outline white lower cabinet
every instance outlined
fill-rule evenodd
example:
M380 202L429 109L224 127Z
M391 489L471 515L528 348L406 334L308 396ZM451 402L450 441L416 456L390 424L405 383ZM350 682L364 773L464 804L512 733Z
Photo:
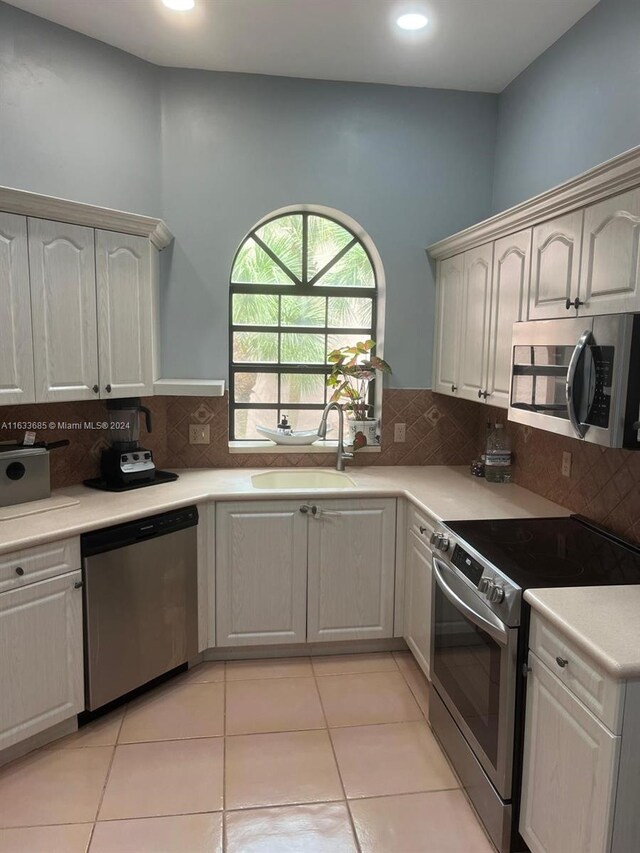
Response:
M74 716L84 709L83 660L83 635L81 574L78 570L0 594L0 751Z
M308 611L307 638L309 642L387 638L393 636L395 565L395 499L325 500L318 507L319 511L309 516L308 541Z
M216 601L217 645L224 646L303 643L306 638L307 554L307 517L300 512L301 501L245 501L234 503L218 503L216 510Z
M318 501L314 512L307 510L302 500L219 503L216 507L216 636L218 646L236 646L385 638L393 636L396 500L392 499L339 499Z
M640 849L640 811L637 803L640 780L640 680L618 680L551 623L534 611L531 621L525 728L522 792L519 829L532 853L631 853Z
M609 850L620 742L620 737L613 735L534 654L530 653L530 671L528 680L524 761L520 832L533 853L602 853Z
M409 529L406 552L404 638L418 664L428 678L430 674L431 620L432 585L432 552L426 541L413 531Z

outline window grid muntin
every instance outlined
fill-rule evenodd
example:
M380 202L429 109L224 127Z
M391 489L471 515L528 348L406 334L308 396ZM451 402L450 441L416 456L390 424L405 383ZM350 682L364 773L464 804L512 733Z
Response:
M282 334L293 331L302 334L323 334L325 341L325 361L328 354L328 336L343 334L374 338L377 327L377 278L374 264L367 248L349 228L335 218L308 211L293 211L277 215L262 222L246 235L233 258L229 306L229 345L230 359L229 382L230 410L230 440L236 440L235 413L244 410L278 410L278 422L284 412L302 410L323 410L329 397L329 388L324 387L324 403L282 403L282 373L288 373L329 376L333 368L330 364L282 363ZM256 236L256 232L272 221L293 215L301 215L303 219L302 238L302 281L287 268L264 241ZM308 221L310 214L334 222L351 235L353 239L346 243L327 264L308 281ZM292 281L293 285L234 282L233 277L237 256L247 241L253 238ZM356 244L361 245L373 272L373 287L346 287L339 285L318 285L312 284L328 272ZM233 325L233 296L237 293L278 296L278 326L266 326L241 324ZM234 362L233 337L235 331L272 332L278 335L278 363L252 362ZM295 296L321 296L325 298L325 326L295 327L282 325L281 300L282 295ZM278 377L277 388L278 400L270 403L239 403L235 401L235 373L276 373ZM328 326L329 299L332 295L348 298L369 299L371 303L371 327L361 328ZM369 384L369 405L375 400L375 380Z

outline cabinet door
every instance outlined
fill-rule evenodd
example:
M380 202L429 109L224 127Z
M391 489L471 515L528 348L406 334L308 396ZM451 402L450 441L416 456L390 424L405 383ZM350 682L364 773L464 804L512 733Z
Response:
M308 607L307 634L309 642L393 637L394 588L395 584L395 525L396 503L394 499L324 501L318 505L320 511L309 517L308 578Z
M491 305L491 291L493 244L488 244L466 252L462 293L462 324L460 342L459 396L472 400L483 399L483 395L486 390L490 311Z
M80 400L97 398L99 381L98 366L95 276L94 232L90 228L30 218L28 222L36 395L37 402Z
M584 231L579 295L584 304L579 309L579 315L585 315L640 311L640 189L636 189L586 208L584 215Z
M97 230L95 234L96 244L96 274L100 383L100 396L123 398L153 394L152 357L152 312L150 254L150 244L147 238Z
M460 336L460 314L464 261L464 254L441 261L438 267L434 359L433 389L439 393L455 394L457 390L459 361L458 355Z
M534 227L531 274L529 296L528 319L561 318L575 315L575 308L566 309L566 299L574 300L578 296L579 286L581 241L582 237L583 211L579 210Z
M611 831L620 738L612 735L546 667L534 654L529 653L530 670L528 681L525 726L524 758L520 832L533 853L558 853L562 851L579 851L583 853L604 853L610 849Z
M27 218L0 212L0 404L19 404L35 402L29 271L27 240Z
M496 241L494 245L494 254L489 342L488 367L486 389L488 393L487 402L505 408L509 407L512 354L512 328L514 323L523 319L527 286L530 272L531 240L532 233L529 229Z
M217 645L225 646L275 644L304 642L306 638L307 530L307 517L300 512L300 501L252 502L222 503L216 505L216 605Z
M81 571L76 571L0 595L0 751L10 746L74 716L84 709L82 611L82 590L74 586L81 581Z
M405 639L417 662L428 678L430 673L432 578L432 553L429 547L410 530L408 534L406 561L405 600Z

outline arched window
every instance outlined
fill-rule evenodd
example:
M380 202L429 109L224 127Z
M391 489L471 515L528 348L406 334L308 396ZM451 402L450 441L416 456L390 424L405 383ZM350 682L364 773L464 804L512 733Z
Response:
M376 337L378 281L371 253L354 227L333 216L309 210L289 210L271 215L248 233L238 249L232 267L230 290L230 438L238 440L263 438L255 429L258 424L274 428L285 413L294 430L313 429L318 425L321 412L328 399L326 376L331 370L326 357L332 350Z

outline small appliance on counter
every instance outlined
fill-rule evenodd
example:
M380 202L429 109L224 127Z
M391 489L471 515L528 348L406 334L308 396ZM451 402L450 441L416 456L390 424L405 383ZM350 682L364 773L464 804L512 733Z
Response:
M140 415L144 413L147 432L152 433L151 411L141 404L140 398L109 400L107 405L111 446L102 452L101 465L101 477L83 481L86 486L108 491L122 491L176 480L179 475L156 469L151 450L140 446Z
M0 506L4 507L49 498L51 494L50 479L49 450L70 445L67 439L49 443L39 442L29 445L22 443L0 443Z

